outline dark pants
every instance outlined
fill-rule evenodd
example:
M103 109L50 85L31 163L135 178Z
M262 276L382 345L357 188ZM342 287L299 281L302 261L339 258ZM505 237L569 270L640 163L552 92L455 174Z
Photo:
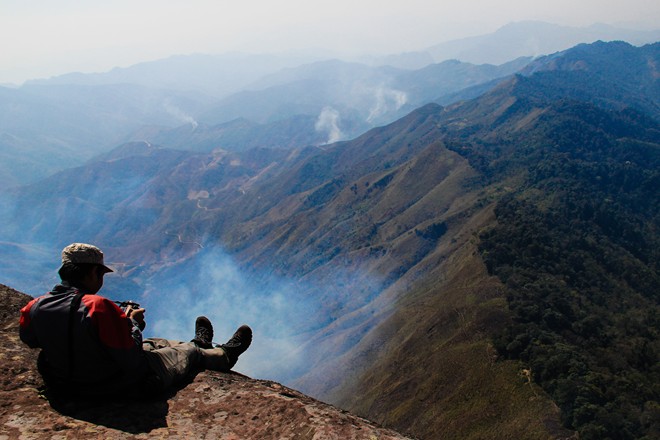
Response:
M148 338L143 341L143 348L148 365L156 377L156 392L158 388L162 390L188 379L194 374L204 369L219 371L230 371L234 364L223 349L218 347L209 349L202 349L192 342L184 342L159 338ZM155 388L148 384L146 388Z
M143 347L148 364L153 373L158 377L159 385L164 389L190 378L194 374L204 368L204 352L192 342L185 342L170 340L159 338L148 338L143 341Z

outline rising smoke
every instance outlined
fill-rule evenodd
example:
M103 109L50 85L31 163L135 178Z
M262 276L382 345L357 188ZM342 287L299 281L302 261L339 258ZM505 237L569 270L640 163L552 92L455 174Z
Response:
M166 337L171 339L190 340L194 335L194 323L197 316L203 315L208 317L214 325L214 343L224 343L241 323L250 325L254 333L254 341L250 348L240 359L237 368L242 372L251 376L278 379L302 368L303 359L298 355L301 335L313 324L313 318L317 313L317 305L311 300L304 297L294 283L271 276L258 277L243 270L227 254L216 248L212 250L205 249L190 261L173 267L159 274L158 279L150 285L141 302L148 309L146 314L148 325L144 336Z
M328 136L326 143L329 144L341 140L343 136L341 129L339 127L340 115L338 111L331 107L325 106L321 112L316 122L315 127L316 131L321 132L326 132Z
M166 112L184 124L190 124L193 131L198 127L197 121L191 116L183 111L169 100L163 100L163 106Z
M374 123L378 121L378 119L392 112L398 111L401 107L407 103L408 98L406 93L402 91L382 86L375 90L373 96L375 101L370 110L367 122Z

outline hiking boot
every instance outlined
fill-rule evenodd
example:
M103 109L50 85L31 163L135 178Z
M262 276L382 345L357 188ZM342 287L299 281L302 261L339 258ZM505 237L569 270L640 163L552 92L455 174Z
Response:
M221 348L225 351L230 361L230 366L234 366L240 355L247 350L251 343L252 339L252 331L250 327L246 325L241 325L231 338L226 343L219 346Z
M213 334L213 327L209 319L204 316L200 316L196 318L195 327L195 338L190 341L194 343L201 348L208 349L213 348L212 344Z

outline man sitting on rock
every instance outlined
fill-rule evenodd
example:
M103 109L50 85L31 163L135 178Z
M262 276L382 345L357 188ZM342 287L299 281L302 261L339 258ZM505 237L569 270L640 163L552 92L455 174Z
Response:
M75 242L62 250L62 265L58 272L62 281L50 292L29 302L21 311L20 324L20 337L29 347L42 349L38 359L38 368L49 388L66 393L86 396L127 395L132 396L160 392L189 378L202 369L228 372L251 343L252 333L251 328L243 324L225 344L213 347L213 326L205 316L198 317L195 324L195 338L189 343L156 338L143 339L141 330L144 326L144 308L122 310L113 302L97 294L103 284L103 276L112 270L105 265L102 250L92 245Z

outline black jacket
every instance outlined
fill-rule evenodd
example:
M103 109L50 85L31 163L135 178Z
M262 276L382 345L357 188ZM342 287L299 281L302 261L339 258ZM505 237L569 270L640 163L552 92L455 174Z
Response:
M142 347L142 335L136 322L132 320L113 302L99 295L83 295L74 287L58 284L52 291L31 301L21 310L20 325L20 339L33 348L41 347L40 370L46 382L63 384L82 394L111 394L141 383L147 375L148 368ZM72 304L78 294L80 303L72 308Z

